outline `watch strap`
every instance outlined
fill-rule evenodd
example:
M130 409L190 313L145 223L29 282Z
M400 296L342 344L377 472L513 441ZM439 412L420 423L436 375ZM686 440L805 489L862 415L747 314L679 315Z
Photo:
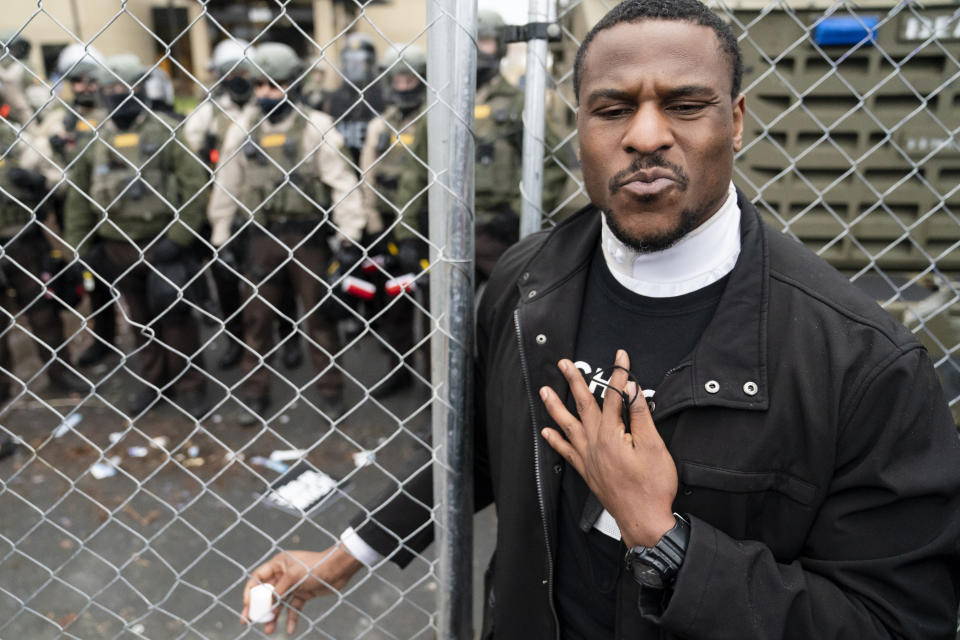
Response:
M627 553L626 562L629 569L637 582L644 586L655 588L665 588L671 586L675 581L683 562L688 544L690 532L689 522L679 514L673 513L676 520L674 527L667 531L653 547L646 547L640 546L631 548ZM636 571L638 564L645 569L653 568L660 576L659 584L652 584L645 576L645 571Z

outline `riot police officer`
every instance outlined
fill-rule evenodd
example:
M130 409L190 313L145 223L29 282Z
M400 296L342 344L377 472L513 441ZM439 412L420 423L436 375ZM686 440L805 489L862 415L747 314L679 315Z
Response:
M250 120L250 115L244 113L244 109L256 111L253 96L252 69L246 53L253 50L246 41L227 39L214 46L210 69L217 78L217 88L211 97L196 108L185 121L185 134L192 150L214 171L219 163L226 132L231 126ZM224 349L217 362L219 369L231 369L239 363L242 357L243 324L241 287L238 275L246 258L246 248L238 238L219 249L220 260L213 260L210 265L225 330ZM278 333L283 336L292 336L283 342L281 360L287 368L296 368L302 360L300 341L294 332L295 328L287 318L295 316L296 300L289 285L280 300L278 320Z
M3 87L4 101L0 106L0 116L24 125L28 123L33 115L33 110L30 106L27 94L28 87L35 83L35 77L27 62L33 44L15 29L5 29L0 32L0 42L3 46L0 50L0 83Z
M53 152L53 158L60 167L69 172L74 159L94 140L96 129L103 120L105 115L99 105L98 94L98 81L101 71L100 56L94 52L88 53L79 44L64 49L58 59L57 72L62 81L69 82L73 101L67 106L57 106L44 116L39 129L49 142ZM83 367L92 366L113 352L116 333L116 311L108 282L100 277L92 279L93 286L89 293L91 315L88 320L92 325L94 337L90 345L77 356L77 365ZM87 256L92 274L105 275L109 269L101 250L90 250ZM58 220L62 230L67 185L64 181L57 190Z
M497 260L519 238L519 215L522 205L520 186L522 179L522 117L524 94L505 79L499 72L500 61L507 51L503 33L504 21L495 11L483 10L478 12L477 69L477 85L475 109L475 190L476 232L475 249L477 285L488 278ZM405 207L402 224L396 228L402 261L411 269L419 270L418 265L425 254L425 247L418 239L426 235L426 197L416 197L428 186L428 173L424 165L419 163L403 175L397 196L398 203ZM543 189L545 206L549 208L561 191L566 178L563 167L549 160L544 167ZM414 150L417 156L427 158L426 120L422 118L417 128ZM548 126L545 135L547 146L552 148L558 141Z
M354 163L358 162L365 138L368 124L373 118L384 111L386 105L379 85L372 84L375 76L376 60L376 51L372 40L366 34L354 33L347 37L340 55L341 73L344 79L340 86L328 95L324 110L334 119Z
M51 155L45 139L32 137L26 130L18 129L11 123L0 121L0 242L4 246L0 263L0 291L5 314L4 326L0 339L0 404L11 397L13 379L5 373L13 370L9 346L9 335L17 328L16 317L23 314L28 320L40 360L46 369L50 390L57 393L88 392L91 388L72 372L59 311L63 308L59 299L52 299L40 276L47 269L43 262L50 254L50 246L40 223L46 216L49 186L60 172L43 157ZM12 290L12 299L5 294ZM62 272L51 275L63 277Z
M84 257L98 245L118 277L113 283L126 300L138 342L139 372L145 386L128 398L127 410L135 416L150 408L162 394L175 392L178 406L197 419L207 412L205 393L206 379L199 354L199 327L191 311L189 282L197 276L187 248L196 237L203 215L205 171L176 130L176 122L164 115L151 112L144 107L143 79L147 70L135 55L121 55L109 58L99 86L109 119L100 126L98 139L78 157L71 172L72 187L66 199L65 239Z
M246 41L227 39L215 45L211 59L211 70L217 79L217 87L211 96L190 113L184 124L184 132L191 149L214 171L219 163L225 134L231 125L243 119L243 108L251 104L253 93L250 68L245 52L250 45ZM219 369L230 369L237 365L242 357L243 321L242 316L240 282L237 275L243 259L239 243L232 243L221 252L221 259L211 262L211 270L225 330L224 349L217 362Z
M404 173L416 169L415 165L426 162L426 158L415 159L413 152L417 119L422 115L425 97L426 53L420 48L412 44L399 53L392 51L383 59L382 66L389 81L388 99L391 104L380 117L372 120L368 128L360 163L364 178L364 199L368 214L367 233L374 248L371 253L391 258L396 250L392 244L392 232L402 206L397 197L399 182ZM388 376L372 392L380 399L409 386L412 381L411 371L404 363L409 361L413 344L413 318L417 308L408 292L388 293L382 285L378 290L376 330L386 342L386 347L394 363ZM389 276L398 276L394 259L383 262Z
M319 279L330 259L331 241L356 247L366 221L357 180L343 159L342 140L329 115L308 108L298 100L295 84L301 74L301 61L289 46L279 43L263 43L254 51L255 88L258 110L253 119L231 127L227 133L209 209L213 244L220 247L230 238L235 217L240 216L250 253L243 272L251 299L244 309L245 352L243 366L247 374L241 394L246 408L237 416L240 424L251 425L265 418L270 402L269 362L275 349L273 326L280 289L276 275L288 274L305 316L302 320L311 339L310 355L317 372L320 408L333 420L342 410L342 374L334 358L340 347L334 323L321 311L325 298L329 301L329 287Z

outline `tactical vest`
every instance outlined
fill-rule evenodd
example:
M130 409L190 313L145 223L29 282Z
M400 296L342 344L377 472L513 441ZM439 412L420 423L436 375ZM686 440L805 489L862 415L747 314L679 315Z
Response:
M63 129L63 136L55 135L50 138L51 146L61 167L67 167L84 149L95 136L95 131L100 122L100 114L93 110L85 111L75 106L73 108L77 113L67 110L55 117L62 117Z
M16 132L8 125L0 124L0 190L0 238L6 239L12 237L35 217L31 210L38 205L44 194L36 193L14 182L11 178L11 170L18 167L25 143L18 140Z
M153 237L174 218L181 203L172 160L172 153L176 144L175 135L156 114L147 114L138 124L123 132L111 126L101 130L102 142L93 149L93 173L90 191L91 198L107 211L108 219L135 241ZM105 223L98 228L98 232L109 237L120 235Z
M292 124L286 132L265 133L260 125L251 132L249 141L243 146L243 152L247 159L247 168L244 178L246 194L242 201L254 214L254 219L262 225L278 222L319 220L323 218L332 203L331 189L321 180L317 167L317 156L319 147L305 153L303 141L308 120L295 112Z
M398 186L402 175L414 164L418 164L414 158L415 126L407 124L418 114L419 110L404 118L398 109L392 107L382 116L388 126L379 134L376 144L377 159L372 167L371 182L377 193L375 197L377 210L382 214L395 216L400 205L396 198Z
M486 102L475 106L475 207L478 213L478 222L483 223L479 216L488 211L500 211L509 208L519 215L519 185L522 179L522 102L509 95L495 94Z

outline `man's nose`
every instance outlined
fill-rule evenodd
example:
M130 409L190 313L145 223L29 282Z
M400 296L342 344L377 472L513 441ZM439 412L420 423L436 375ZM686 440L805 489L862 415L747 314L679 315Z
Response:
M630 153L650 154L668 149L674 144L674 140L669 120L657 105L649 103L642 104L629 121L621 143L624 150Z

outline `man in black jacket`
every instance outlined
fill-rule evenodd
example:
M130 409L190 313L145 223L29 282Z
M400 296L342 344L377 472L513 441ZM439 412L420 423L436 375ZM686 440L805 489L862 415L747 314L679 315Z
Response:
M630 0L616 7L584 38L575 69L582 166L591 206L549 232L529 237L505 254L488 284L478 315L476 506L497 505L497 544L488 579L483 638L954 638L960 583L960 443L928 356L914 337L830 267L790 239L763 226L754 207L731 185L734 153L741 147L744 112L739 49L729 29L696 0ZM267 580L289 601L288 630L306 599L345 585L358 568L386 557L402 565L429 543L430 473L427 469L356 521L337 545L323 552L285 551L255 570L246 588Z

